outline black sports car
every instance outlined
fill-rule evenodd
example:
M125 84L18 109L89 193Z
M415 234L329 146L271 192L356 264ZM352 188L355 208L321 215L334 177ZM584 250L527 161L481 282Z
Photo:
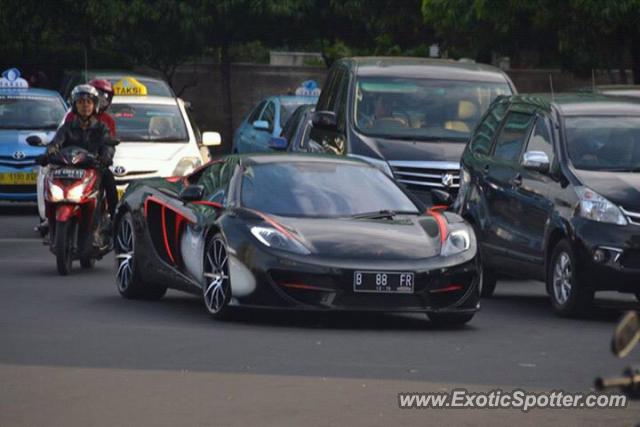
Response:
M301 309L401 312L426 312L435 323L461 324L469 321L478 309L478 287L481 276L475 236L470 226L455 214L432 208L427 210L380 170L359 160L307 154L260 154L242 156L232 155L205 165L187 177L139 180L130 184L119 206L116 222L117 287L125 298L161 298L169 287L202 295L207 310L216 318L224 317L232 305Z

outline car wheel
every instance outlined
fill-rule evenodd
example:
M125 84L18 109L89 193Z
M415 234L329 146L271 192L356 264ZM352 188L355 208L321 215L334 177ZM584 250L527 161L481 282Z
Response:
M223 319L227 317L229 313L229 303L231 299L231 287L229 271L229 264L227 248L221 234L218 233L211 238L206 246L204 261L203 299L208 312L216 319Z
M435 312L433 313L429 313L427 314L431 323L438 327L460 327L464 325L470 321L474 317L475 313L439 313Z
M568 317L585 314L592 304L594 295L594 290L583 281L579 279L575 256L570 244L565 240L561 240L555 247L552 253L549 265L549 270L547 276L547 286L553 307L557 314L564 317Z
M61 222L56 224L55 235L55 243L54 248L58 273L63 276L67 275L71 272L73 257L73 244L75 232L74 222L72 221Z
M136 248L135 235L133 227L132 215L128 212L121 217L116 226L116 237L114 246L117 270L116 275L116 281L119 293L122 297L130 299L158 299L163 297L167 290L166 286L151 284L144 282L139 276L139 272L136 265Z

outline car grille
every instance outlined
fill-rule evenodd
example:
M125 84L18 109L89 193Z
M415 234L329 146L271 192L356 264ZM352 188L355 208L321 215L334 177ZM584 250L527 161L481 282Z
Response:
M418 191L423 191L436 188L448 191L456 191L460 185L460 163L452 162L424 161L389 161L397 180L406 185L409 190Z
M623 213L627 218L627 220L631 223L636 225L640 225L640 213L628 211L622 208L621 209Z
M31 168L36 164L35 160L35 156L29 156L19 160L14 159L12 156L0 156L0 166L4 166L18 168Z

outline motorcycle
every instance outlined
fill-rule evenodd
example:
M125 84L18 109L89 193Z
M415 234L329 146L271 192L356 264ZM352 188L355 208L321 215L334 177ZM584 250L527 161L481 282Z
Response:
M611 344L611 349L614 355L621 358L626 357L637 344L640 339L640 317L636 311L630 311L625 314L619 322L615 329ZM629 367L624 370L623 376L614 378L597 378L595 382L595 389L602 391L606 391L614 389L620 390L631 399L640 399L640 367Z
M49 246L56 258L57 270L60 275L70 274L73 260L79 260L82 268L92 268L96 260L101 258L111 250L111 240L105 228L109 222L106 199L101 184L100 164L94 155L79 147L67 147L41 160L41 164L49 164L49 170L45 178L44 188L45 204L45 213L49 226ZM27 142L35 144L39 142L35 140Z

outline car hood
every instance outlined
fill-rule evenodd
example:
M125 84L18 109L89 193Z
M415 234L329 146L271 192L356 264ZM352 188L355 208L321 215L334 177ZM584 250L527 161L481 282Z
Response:
M130 142L122 141L116 148L116 153L114 159L114 163L121 161L137 160L150 161L169 161L179 154L179 152L189 145L185 143L170 143L166 142L160 143L136 142Z
M447 141L425 141L417 140L411 141L399 139L385 138L377 138L362 136L359 142L367 147L362 146L356 143L352 150L352 154L369 155L367 151L372 151L382 158L388 161L392 161L397 160L459 162L465 147L465 142Z
M640 173L594 171L576 170L576 174L582 184L588 187L617 205L622 207L627 210L635 212L640 212Z
M398 216L395 220L381 219L370 220L360 219L332 219L273 217L283 226L291 230L300 237L304 244L316 254L324 257L375 260L398 260L421 259L432 257L438 255L440 251L440 241L437 233L438 227L434 217Z
M27 144L26 138L33 135L40 137L44 143L48 143L53 137L55 135L55 131L40 131L18 130L0 130L0 156L5 157L12 157L15 152L20 151L22 152L28 157L40 155L44 152L44 147L33 147Z

